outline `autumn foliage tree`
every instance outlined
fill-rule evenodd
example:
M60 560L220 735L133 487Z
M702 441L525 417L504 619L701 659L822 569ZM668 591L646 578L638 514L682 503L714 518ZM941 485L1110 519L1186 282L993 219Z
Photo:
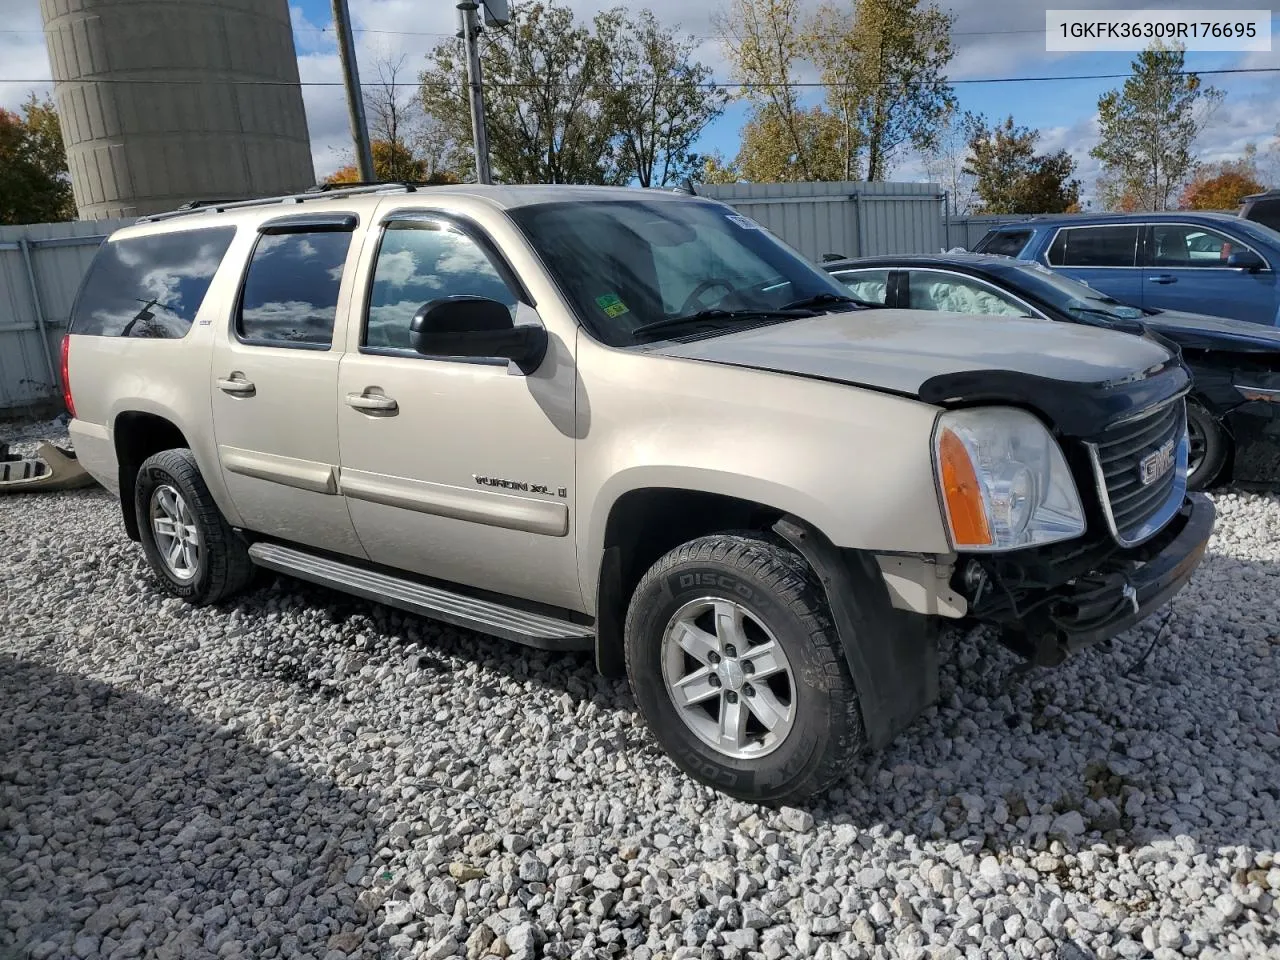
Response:
M407 146L384 140L375 140L370 144L374 165L375 178L380 181L444 184L458 182L458 177L449 171L429 171L427 161L414 155ZM354 163L339 168L324 180L330 184L355 183L361 178Z
M21 224L70 220L75 218L76 211L59 122L52 100L38 100L33 93L17 114L0 108L0 224Z
M1195 210L1234 210L1245 196L1263 191L1265 187L1256 165L1256 149L1251 147L1241 159L1198 165L1179 197L1179 205L1182 209Z

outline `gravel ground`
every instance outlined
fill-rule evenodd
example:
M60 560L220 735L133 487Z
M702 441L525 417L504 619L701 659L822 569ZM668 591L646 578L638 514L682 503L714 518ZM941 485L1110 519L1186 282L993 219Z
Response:
M773 811L728 800L683 778L647 737L624 684L598 679L586 658L537 653L285 580L268 580L237 604L199 611L162 595L103 490L33 496L0 503L0 741L0 957L422 957L847 958L1280 956L1280 497L1224 494L1210 558L1176 604L1166 632L1142 667L1125 675L1159 630L1160 617L1054 671L1017 672L1015 659L977 634L945 636L941 701L891 748L851 772L848 782L808 808Z

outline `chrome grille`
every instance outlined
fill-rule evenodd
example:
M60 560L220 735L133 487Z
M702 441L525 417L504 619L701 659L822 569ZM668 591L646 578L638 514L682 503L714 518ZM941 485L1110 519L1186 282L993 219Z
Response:
M1124 546L1134 546L1148 539L1165 526L1179 508L1185 495L1188 453L1185 402L1178 400L1138 419L1115 427L1088 443L1101 503L1113 536ZM1155 466L1162 452L1172 450L1173 467L1149 482L1144 476L1144 463Z

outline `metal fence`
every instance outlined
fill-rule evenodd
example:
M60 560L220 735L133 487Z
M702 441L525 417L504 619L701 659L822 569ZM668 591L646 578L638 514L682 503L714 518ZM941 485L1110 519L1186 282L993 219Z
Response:
M133 221L124 219L15 226L0 226L0 415L40 409L56 402L60 392L58 369L58 343L66 327L75 293L97 247L108 233Z

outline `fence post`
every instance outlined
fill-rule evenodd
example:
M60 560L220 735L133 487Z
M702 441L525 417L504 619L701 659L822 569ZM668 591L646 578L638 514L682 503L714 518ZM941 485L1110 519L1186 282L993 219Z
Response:
M48 340L45 318L33 265L30 241L24 236L17 240L22 253L31 294L40 344L44 354L50 378L50 383L56 391L61 387L60 378L54 362Z

